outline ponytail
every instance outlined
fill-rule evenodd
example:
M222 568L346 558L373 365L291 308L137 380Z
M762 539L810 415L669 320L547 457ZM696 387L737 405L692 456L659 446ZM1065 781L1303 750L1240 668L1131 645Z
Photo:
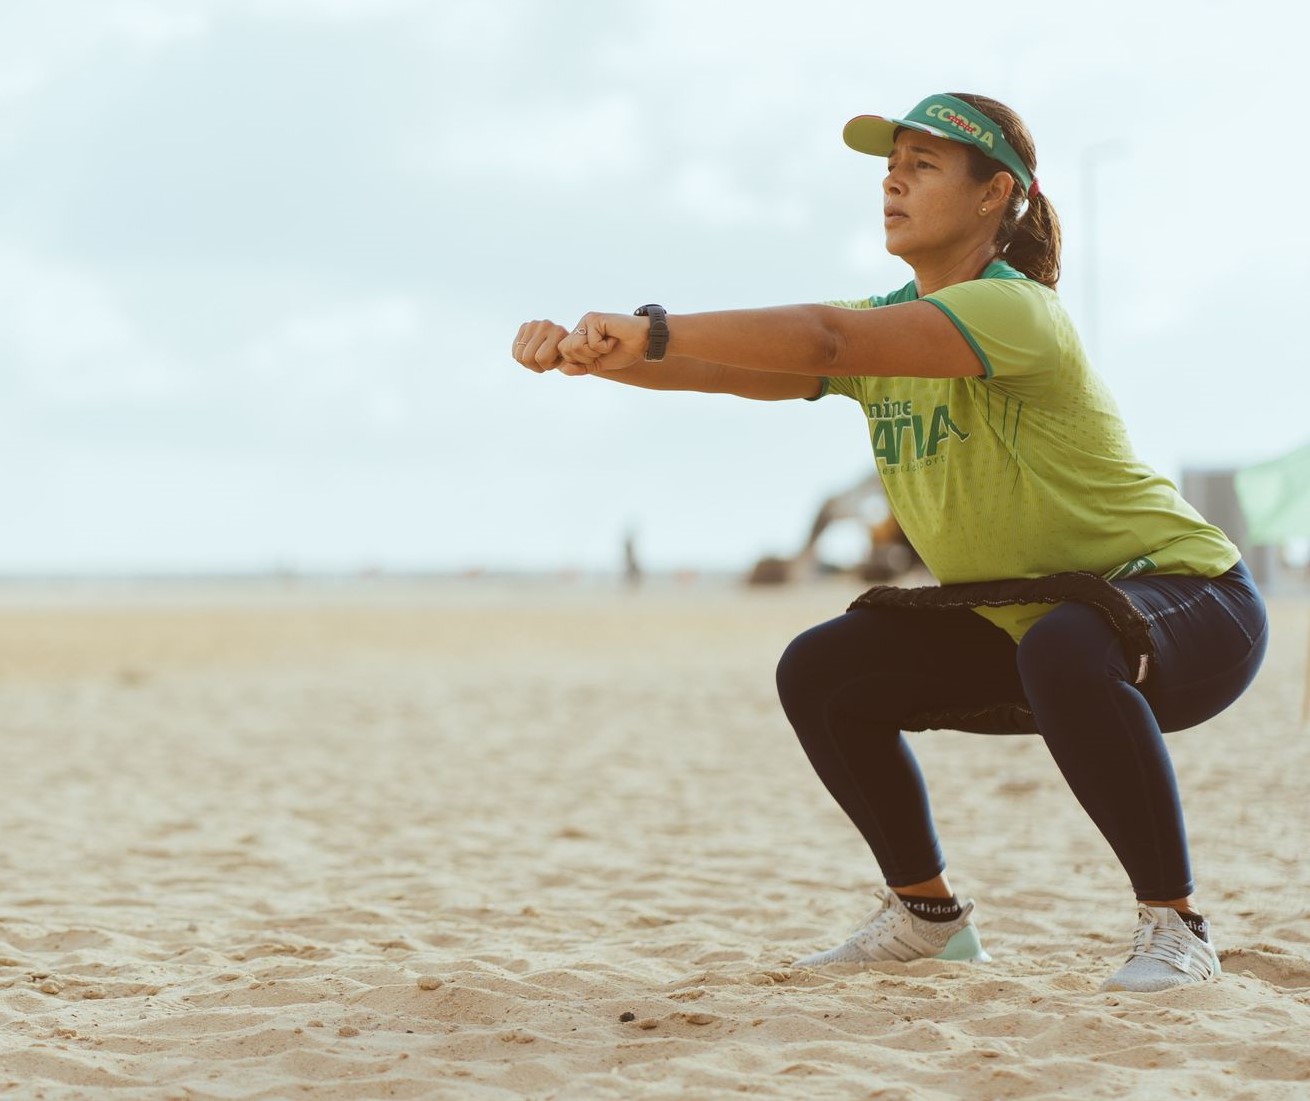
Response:
M999 256L1027 277L1054 289L1060 276L1061 234L1059 220L1053 205L1043 192L1034 188L1031 194L1025 194L1017 181L999 226L996 241ZM1025 124L1013 110L995 100L975 94L950 93L956 98L964 101L997 124L1011 147L1034 177L1036 173L1035 144ZM974 146L969 146L971 174L981 182L990 180L1002 167Z
M1024 201L1022 196L1013 196L999 229L997 240L1001 257L1027 277L1054 289L1060 276L1061 231L1057 214L1049 199L1043 193L1039 192L1027 200L1027 208L1019 213Z

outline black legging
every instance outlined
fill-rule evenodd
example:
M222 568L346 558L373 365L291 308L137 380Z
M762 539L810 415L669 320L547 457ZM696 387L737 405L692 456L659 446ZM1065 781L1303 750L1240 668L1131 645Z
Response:
M1017 647L1007 634L972 611L929 611L893 608L857 609L803 633L789 645L778 666L778 687L784 709L818 775L869 844L890 887L931 880L945 869L920 769L898 725L917 711L1028 701L1044 740L1073 792L1115 851L1141 900L1184 898L1193 888L1184 824L1173 769L1161 732L1196 726L1225 708L1245 690L1261 664L1268 639L1264 605L1243 563L1217 579L1157 574L1116 583L1147 618L1156 652L1147 681L1138 687L1117 637L1098 612L1080 604L1062 604L1031 628Z

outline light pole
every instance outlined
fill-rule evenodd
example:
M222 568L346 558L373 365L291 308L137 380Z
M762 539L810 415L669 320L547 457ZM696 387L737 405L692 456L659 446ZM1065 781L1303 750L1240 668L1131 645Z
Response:
M1106 161L1127 153L1127 144L1119 139L1108 139L1083 148L1081 158L1083 202L1088 242L1085 255L1085 293L1086 331L1090 357L1094 364L1100 352L1099 307L1098 284L1099 279L1098 262L1099 228L1097 221L1097 168Z

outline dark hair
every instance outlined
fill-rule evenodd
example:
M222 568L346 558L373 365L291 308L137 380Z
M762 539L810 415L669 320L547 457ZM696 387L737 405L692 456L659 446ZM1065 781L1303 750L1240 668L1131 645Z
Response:
M996 240L999 256L1028 277L1054 289L1059 279L1061 238L1059 221L1053 206L1043 192L1028 197L1017 181L1001 221ZM1022 120L1012 109L997 101L981 95L955 92L950 94L980 111L1000 127L1005 138L1035 178L1036 156L1034 140ZM970 174L981 183L1005 168L974 146L968 146Z

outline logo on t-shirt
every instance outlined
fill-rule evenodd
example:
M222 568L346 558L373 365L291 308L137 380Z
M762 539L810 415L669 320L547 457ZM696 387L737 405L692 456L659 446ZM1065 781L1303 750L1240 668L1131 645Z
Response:
M1141 556L1121 565L1109 573L1105 575L1106 580L1112 581L1123 580L1145 573L1151 572L1158 568L1156 562L1148 556Z
M914 411L912 400L895 401L885 396L882 402L866 403L874 456L886 467L895 467L912 461L938 459L945 443L953 436L961 442L966 441L970 434L960 429L950 417L948 404L938 405L928 417Z

